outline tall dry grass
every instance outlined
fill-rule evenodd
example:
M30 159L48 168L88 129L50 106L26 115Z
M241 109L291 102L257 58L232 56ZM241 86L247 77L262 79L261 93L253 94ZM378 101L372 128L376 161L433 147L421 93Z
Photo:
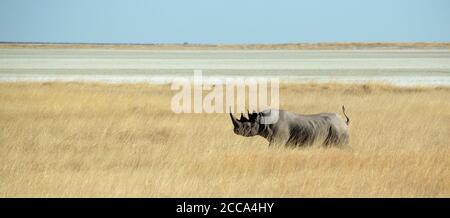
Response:
M345 103L351 120L351 149L323 148L288 149L280 147L267 147L268 143L261 137L246 138L235 135L232 131L229 116L224 114L173 114L170 109L170 100L174 93L166 86L140 84L130 85L115 85L84 83L1 83L0 88L0 196L5 197L177 197L450 197L450 88L400 88L384 85L371 84L361 85L314 84L300 85L283 85L280 91L282 108L300 113L340 112L340 106Z

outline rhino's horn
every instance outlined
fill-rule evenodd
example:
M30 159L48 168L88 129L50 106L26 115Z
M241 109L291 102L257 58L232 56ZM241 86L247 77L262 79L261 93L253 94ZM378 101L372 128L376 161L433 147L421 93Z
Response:
M241 117L240 117L239 121L244 122L248 120L243 114L244 113L241 113Z
M235 126L235 127L239 125L239 121L236 120L236 119L231 112L230 110L230 116L234 126Z

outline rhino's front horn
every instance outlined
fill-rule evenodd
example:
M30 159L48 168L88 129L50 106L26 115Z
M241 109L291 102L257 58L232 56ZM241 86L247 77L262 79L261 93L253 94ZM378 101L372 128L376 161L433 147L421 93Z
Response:
M238 121L236 119L230 111L230 116L234 126L235 126L235 127L239 125Z

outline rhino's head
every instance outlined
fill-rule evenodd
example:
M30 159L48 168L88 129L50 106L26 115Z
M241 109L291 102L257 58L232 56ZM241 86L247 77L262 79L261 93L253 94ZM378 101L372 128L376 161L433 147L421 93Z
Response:
M231 112L230 115L234 128L234 130L235 134L240 135L247 137L258 135L260 127L260 114L253 111L254 112L250 114L248 111L248 118L246 118L241 112L241 116L240 119L236 119L233 115Z

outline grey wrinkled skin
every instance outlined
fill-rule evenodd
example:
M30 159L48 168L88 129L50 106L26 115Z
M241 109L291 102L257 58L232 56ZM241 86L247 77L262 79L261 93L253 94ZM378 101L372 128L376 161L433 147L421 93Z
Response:
M318 143L326 146L337 145L346 145L349 141L349 131L348 129L349 119L345 113L345 106L342 107L346 122L340 116L335 113L323 113L308 115L300 115L284 110L268 109L258 113L257 112L249 113L247 118L241 114L241 119L236 119L230 112L230 116L233 124L235 134L247 137L259 135L265 138L269 141L269 146L273 144L280 144L288 146L301 146L310 145L314 143ZM271 119L275 122L266 122ZM275 118L278 111L278 119Z

